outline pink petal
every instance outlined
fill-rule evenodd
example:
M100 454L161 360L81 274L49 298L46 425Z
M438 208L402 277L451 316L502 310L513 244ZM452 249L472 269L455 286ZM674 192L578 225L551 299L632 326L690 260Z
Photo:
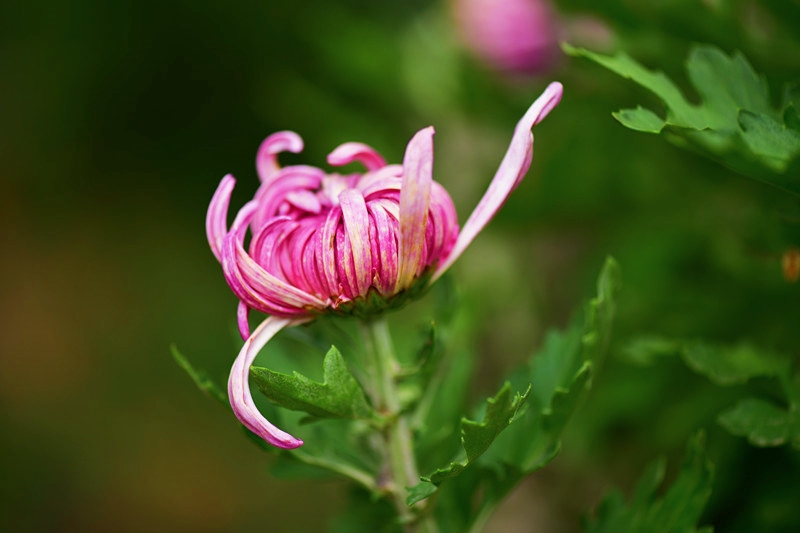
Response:
M357 161L363 164L368 171L374 171L386 166L386 162L378 152L369 146L361 143L351 142L341 145L328 155L327 160L330 165L337 166L342 166Z
M349 273L350 261L343 262L349 279L354 278L357 295L365 296L372 282L372 260L369 233L369 218L364 198L357 189L347 189L338 196L344 219L344 226L347 238L350 242L353 265L355 269L354 276Z
M221 181L213 197L208 210L206 220L206 228L207 238L212 251L218 261L221 261L221 251L222 241L227 233L227 215L232 191L235 185L235 180L233 176L228 174Z
M400 196L400 238L398 255L399 261L398 275L394 293L400 292L411 285L418 271L423 255L424 240L427 226L432 178L433 150L433 126L421 130L412 138L407 147L403 163L403 175Z
M288 284L265 270L243 249L244 234L254 211L258 208L258 203L251 201L240 210L228 234L223 241L222 258L223 272L229 285L236 295L250 307L271 314L295 316L308 314L307 308L324 308L326 304L314 296ZM267 223L263 231L267 231L269 226L286 222L286 218L276 218Z
M376 285L383 296L389 296L393 292L397 273L397 253L396 232L397 222L390 217L383 206L376 202L372 202L367 206L373 221L372 225L376 230L375 242L377 255L373 251L373 260L378 259L377 281Z
M560 101L564 87L558 82L552 82L544 92L532 105L517 125L509 147L487 191L465 224L450 254L444 262L440 263L432 279L433 282L446 271L458 258L477 235L493 217L507 199L510 194L519 183L530 166L533 152L533 137L531 129L542 120Z
M242 338L245 340L250 336L250 329L248 319L249 313L249 309L244 302L240 301L237 308L237 320L239 332Z
M251 394L248 381L250 368L257 355L270 339L284 327L298 325L308 321L308 318L298 319L292 319L273 317L268 317L258 327L253 334L246 341L235 361L231 370L228 385L228 393L231 406L235 415L245 427L274 446L286 449L293 449L302 445L303 441L298 439L274 426L258 411Z
M303 149L303 142L300 136L293 132L289 131L285 131L272 134L263 141L258 150L256 160L256 167L259 177L262 182L267 182L272 175L280 169L280 166L277 159L277 154L284 152L300 153Z
M340 294L340 286L336 270L336 235L341 215L341 209L331 209L328 213L327 217L321 229L318 233L319 236L317 257L318 267L319 271L327 289L327 296L335 298Z

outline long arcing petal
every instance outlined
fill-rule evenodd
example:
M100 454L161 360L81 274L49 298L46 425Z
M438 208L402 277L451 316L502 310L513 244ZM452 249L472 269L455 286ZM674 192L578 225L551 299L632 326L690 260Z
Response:
M327 162L333 166L342 166L357 161L363 164L368 171L375 171L386 166L386 162L380 154L370 146L360 143L350 142L341 145L328 155Z
M228 393L231 406L235 415L245 427L274 446L286 449L293 449L302 445L303 441L296 438L272 425L258 410L251 395L248 378L250 368L256 356L272 337L285 327L301 324L310 319L289 319L270 316L264 320L246 341L235 361L232 368L228 384Z
M372 282L373 274L371 249L369 239L369 216L364 198L357 189L347 189L338 196L343 215L346 236L350 243L355 272L347 278L354 278L357 294L365 297ZM345 272L349 271L350 263L345 261Z
M394 293L398 292L410 286L417 275L422 258L429 211L433 158L433 127L428 127L419 131L408 144L403 161L403 175L400 195L399 210L400 233L398 258L399 262L398 275Z
M517 125L509 147L487 191L463 227L451 252L445 261L440 263L431 281L435 281L440 276L454 263L476 236L494 216L520 181L529 168L533 153L533 137L531 129L542 120L560 101L564 87L558 82L552 82L532 105Z
M256 167L258 175L262 183L268 181L273 174L277 172L280 168L277 158L277 155L282 152L298 153L302 151L304 145L301 137L296 133L289 131L285 131L272 134L263 141L258 150L256 160Z
M221 251L223 239L227 233L227 216L231 195L235 185L235 180L233 176L228 174L221 181L214 195L207 211L206 224L206 228L207 238L212 251L218 261L221 261Z

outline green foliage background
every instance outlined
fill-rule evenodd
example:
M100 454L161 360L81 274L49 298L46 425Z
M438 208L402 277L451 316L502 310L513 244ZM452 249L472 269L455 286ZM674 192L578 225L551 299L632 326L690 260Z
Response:
M476 405L499 390L506 376L543 346L549 328L565 328L590 294L606 255L615 257L624 272L611 345L600 369L592 368L592 393L565 430L560 457L521 486L488 525L487 531L580 532L582 516L614 485L630 497L611 496L588 527L605 532L653 494L663 478L674 481L686 441L702 427L715 475L710 499L700 521L723 533L800 531L800 453L789 445L762 448L750 445L775 439L743 430L742 405L796 413L798 384L746 364L744 379L718 385L719 368L690 355L692 346L723 355L740 347L798 362L800 286L783 279L779 258L791 246L800 246L800 211L796 194L743 176L706 157L621 126L610 113L642 105L665 117L665 105L645 90L585 59L564 57L558 69L541 79L511 82L498 77L458 48L446 2L365 0L286 2L77 1L0 4L0 242L4 243L0 271L0 529L12 531L340 531L373 518L344 512L348 500L345 485L334 479L296 481L295 472L243 438L230 414L199 394L168 353L173 341L216 381L223 383L237 350L234 301L204 240L204 212L219 179L229 171L239 178L232 204L241 205L255 190L254 152L266 134L288 128L304 136L307 151L283 160L324 166L324 156L339 143L356 140L372 144L391 161L400 161L408 138L422 126L436 125L434 176L450 191L463 222L487 186L521 114L552 78L565 85L564 101L535 131L535 157L528 176L497 217L452 270L470 337L458 338L453 374L476 370L469 400ZM718 45L727 55L739 50L768 81L772 108L779 109L784 84L800 79L800 6L783 0L667 0L653 2L567 0L555 3L565 18L596 15L613 31L599 52L623 51L648 68L663 70L693 103L700 102L685 75L684 61L695 43ZM346 344L326 337L315 358L299 368L290 336L278 340L267 366L282 372L297 370L321 384L322 360L332 341L346 356ZM412 351L420 336L422 302L397 314L399 351ZM783 442L798 438L792 419ZM799 184L795 168L780 178Z

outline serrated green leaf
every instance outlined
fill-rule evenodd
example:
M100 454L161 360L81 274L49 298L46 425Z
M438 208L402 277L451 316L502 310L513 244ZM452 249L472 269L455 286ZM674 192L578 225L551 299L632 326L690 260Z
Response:
M790 128L789 124L783 123L763 113L756 113L743 109L739 111L738 121L743 139L752 152L760 155L764 164L776 172L783 172L800 152L800 132ZM788 118L790 123L794 122L797 114L792 115L787 107L784 117Z
M778 377L787 376L790 371L790 361L786 358L771 354L748 344L741 344L730 346L713 345L705 342L693 342L686 345L681 353L687 365L695 371L706 376L713 382L719 385L731 385L743 383L754 377Z
M469 422L462 424L464 437L475 446L465 443L462 457L435 471L410 491L409 504L422 500L441 490L440 504L444 499L453 511L466 519L457 530L477 530L509 491L528 474L544 466L558 454L561 445L560 435L583 397L590 382L593 365L592 360L601 361L607 346L614 313L614 297L619 286L619 271L615 261L609 257L598 279L597 296L588 303L565 332L549 332L542 348L526 367L515 373L510 379L517 389L533 384L529 398L524 406L509 407L523 398L509 402L511 388L508 382L487 407L483 423ZM485 423L489 416L503 423L493 425ZM459 474L459 483L442 483ZM491 411L504 413L502 417L491 415Z
M561 433L580 403L585 391L589 386L593 368L602 360L609 341L615 309L614 299L620 284L619 268L614 258L608 258L598 278L596 296L587 303L582 314L575 319L570 327L564 332L549 332L541 350L534 355L528 367L516 377L518 383L528 382L533 384L532 396L534 400L518 422L501 435L496 446L491 449L483 462L493 464L495 468L511 467L526 475L542 467L552 460L559 449Z
M779 407L770 402L755 398L745 398L737 403L734 407L719 416L718 421L724 428L734 435L746 437L751 444L758 447L769 447L780 446L788 442L800 439L800 418L790 411Z
M692 105L684 96L676 84L661 72L648 70L623 52L613 56L606 56L564 44L565 53L585 57L626 78L630 79L658 96L667 105L667 118L663 120L651 111L641 108L623 110L613 115L621 124L633 130L661 134L678 146L698 150L743 174L800 194L800 181L791 177L779 178L764 172L784 173L800 153L800 134L796 129L797 115L789 110L793 93L787 92L784 110L777 110L770 105L768 88L765 79L757 74L742 54L737 52L729 56L714 46L700 45L693 48L686 63L688 77L703 102L699 105Z
M292 375L280 373L261 367L251 367L250 373L255 384L262 393L274 402L288 409L305 412L317 418L344 418L365 420L374 418L376 414L367 401L362 388L350 371L343 357L335 347L331 347L323 361L323 383L316 382L295 371Z
M619 266L614 258L608 257L605 262L597 282L597 294L586 306L586 316L583 334L581 339L582 345L581 351L583 360L592 362L596 365L600 363L606 352L610 338L616 307L615 299L621 285L621 276Z
M554 439L558 438L576 409L584 392L588 388L591 378L592 362L586 361L573 378L568 388L557 388L554 392L549 406L542 410L542 429L545 434L551 435ZM522 470L527 471L532 471L532 465Z
M503 430L513 423L517 416L520 408L527 398L530 392L530 386L523 394L518 392L512 395L512 388L510 383L506 382L499 392L493 397L487 399L484 414L480 422L464 418L461 423L462 445L465 457L435 471L427 476L423 477L423 481L427 481L439 486L446 479L457 476L461 471L474 462L485 452Z
M713 475L713 470L703 451L704 438L701 432L689 442L686 455L678 476L662 498L658 499L658 490L664 478L665 464L664 460L659 460L648 468L639 482L630 503L626 505L622 496L617 490L608 495L600 505L594 519L587 520L584 527L585 533L691 533L710 532L709 528L697 529L697 524L710 495Z
M223 405L227 407L229 406L227 395L205 372L195 369L183 355L178 350L174 344L170 346L173 357L179 366L187 372L198 388Z

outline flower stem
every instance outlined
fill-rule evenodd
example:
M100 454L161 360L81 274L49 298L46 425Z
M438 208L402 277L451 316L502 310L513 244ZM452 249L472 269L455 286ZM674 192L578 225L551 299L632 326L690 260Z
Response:
M363 321L362 332L371 358L369 362L372 385L373 401L378 411L387 417L389 421L382 433L386 471L389 477L386 482L399 517L406 533L413 533L417 531L436 531L435 525L430 517L423 518L421 523L416 523L416 512L406 504L406 488L417 484L419 477L413 449L413 438L408 419L399 412L401 408L396 379L399 367L394 352L386 320L381 317Z

